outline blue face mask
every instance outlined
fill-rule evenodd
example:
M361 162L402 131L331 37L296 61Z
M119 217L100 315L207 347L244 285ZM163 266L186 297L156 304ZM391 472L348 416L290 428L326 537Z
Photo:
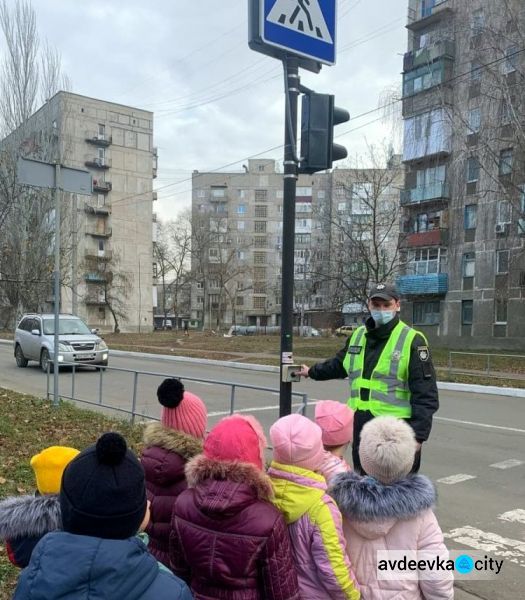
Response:
M388 310L384 311L378 310L372 310L371 315L377 326L385 325L389 323L396 315L396 311Z

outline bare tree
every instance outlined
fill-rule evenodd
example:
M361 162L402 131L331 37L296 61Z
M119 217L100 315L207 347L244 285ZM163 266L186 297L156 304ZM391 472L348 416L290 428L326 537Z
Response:
M5 0L0 0L0 30L3 35L6 50L0 64L0 132L5 138L2 142L0 158L0 233L4 243L0 247L0 260L2 280L0 287L0 304L9 307L12 320L19 313L33 309L38 298L39 308L51 299L48 290L52 280L49 265L49 257L54 238L48 226L55 219L51 194L44 191L37 192L16 185L16 165L19 155L49 161L59 159L57 131L44 131L41 124L32 123L30 119L40 99L47 99L65 82L60 70L60 56L46 42L42 47L38 37L35 12L28 0L18 0L14 4ZM65 242L62 259L65 263L67 253L71 251L71 245ZM71 217L65 209L62 216L62 225Z
M168 241L171 252L170 257L171 274L172 278L171 284L172 308L176 322L176 327L178 327L178 315L183 312L186 297L182 295L183 288L189 284L190 278L191 229L191 210L186 210L181 212L176 220L169 222L168 227Z
M88 289L84 300L88 303L96 303L101 306L105 306L110 311L114 325L114 333L120 333L120 322L128 320L128 300L131 292L133 281L132 275L122 269L120 255L114 251L106 253L105 257L95 256L86 258L81 267L85 273Z
M331 209L316 216L323 227L328 228L330 239L330 251L315 251L309 256L307 270L311 284L311 293L315 293L318 285L329 284L332 307L339 309L347 302L359 302L365 304L371 285L381 281L393 279L398 272L399 261L398 229L400 216L399 205L399 191L403 184L403 170L398 158L391 155L388 149L369 146L367 156L357 160L356 168L334 171L335 183L335 197L332 201Z

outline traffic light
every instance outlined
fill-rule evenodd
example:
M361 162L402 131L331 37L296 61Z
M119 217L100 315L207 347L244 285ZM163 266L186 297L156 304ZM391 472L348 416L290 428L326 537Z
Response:
M333 143L334 134L333 127L349 120L350 116L347 110L334 106L334 95L311 92L302 96L301 127L301 161L299 167L299 172L309 174L331 168L333 162L347 157L347 151L344 146Z

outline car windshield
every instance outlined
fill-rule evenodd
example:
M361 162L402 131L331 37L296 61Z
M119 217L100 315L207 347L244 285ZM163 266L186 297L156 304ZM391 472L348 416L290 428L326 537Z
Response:
M82 335L91 334L90 330L84 322L79 319L71 318L59 318L59 335ZM54 326L54 319L43 319L43 331L45 335L54 334L55 329Z

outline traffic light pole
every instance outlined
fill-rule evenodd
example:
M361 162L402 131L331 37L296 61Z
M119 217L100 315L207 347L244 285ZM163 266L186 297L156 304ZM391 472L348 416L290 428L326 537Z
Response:
M298 175L297 140L297 111L300 88L298 57L287 56L283 59L285 92L285 134L284 157L283 201L282 260L281 333L280 386L280 396L279 417L292 413L292 381L283 381L283 367L293 363L293 310L294 276L295 211L296 187Z

